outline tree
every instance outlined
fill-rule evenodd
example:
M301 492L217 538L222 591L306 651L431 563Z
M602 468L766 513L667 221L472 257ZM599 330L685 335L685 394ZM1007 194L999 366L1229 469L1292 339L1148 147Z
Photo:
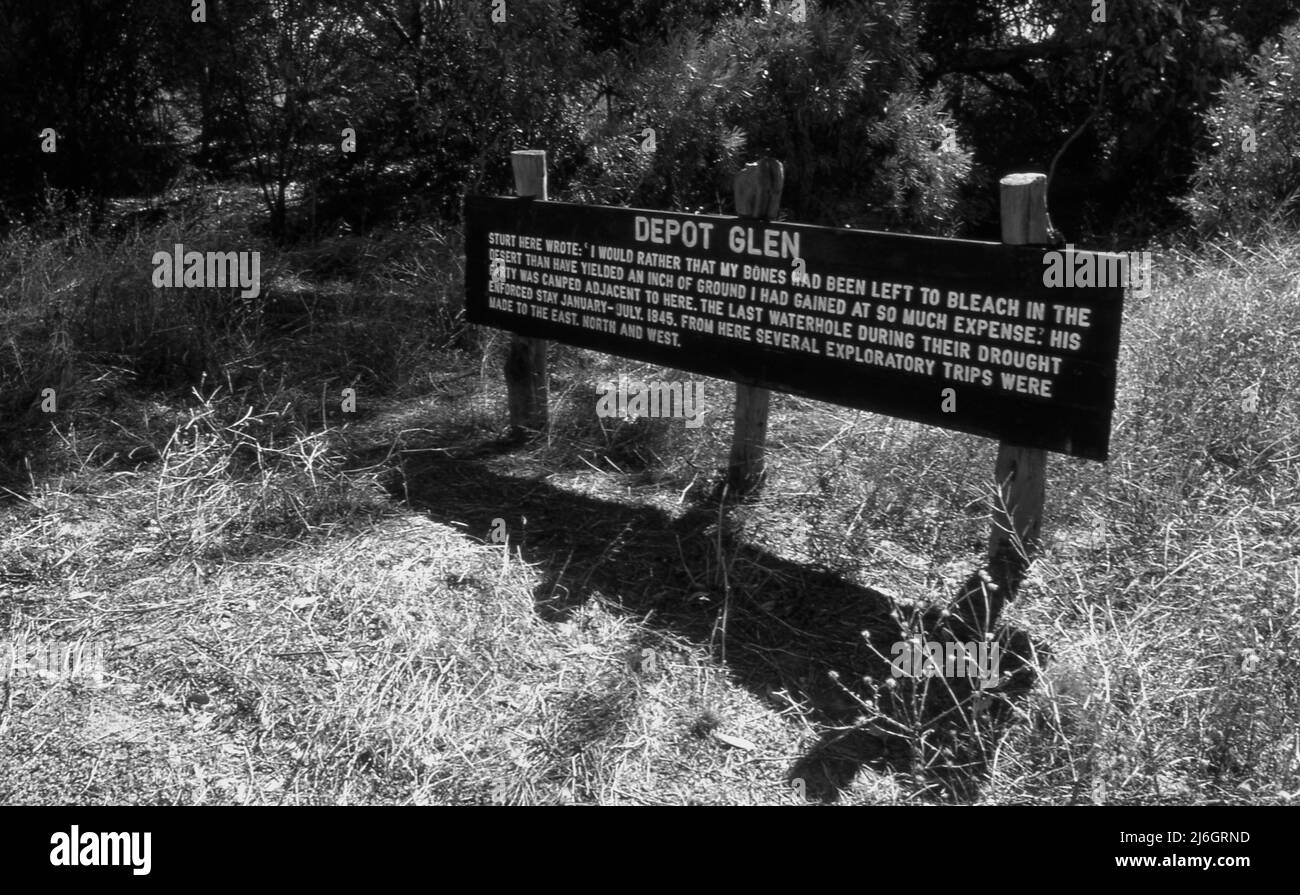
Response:
M289 191L294 183L314 183L330 166L339 164L343 128L356 116L360 88L368 77L360 51L361 23L340 4L299 0L231 0L210 9L206 28L195 33L203 65L190 70L194 90L203 97L205 148L216 142L247 164L260 188L274 237L283 238L287 232Z
M725 19L709 32L679 31L666 45L630 62L615 113L593 127L590 150L572 190L580 201L621 202L671 208L729 210L731 176L742 163L767 154L785 163L785 206L797 220L839 225L896 226L929 232L949 232L960 219L957 192L969 169L969 154L962 148L943 109L943 95L919 87L915 29L907 6L861 5L825 10L810 5L805 21L795 20L787 3L759 18L746 11ZM642 136L646 127L654 129L655 149L646 152Z
M1220 81L1244 65L1245 42L1205 0L1107 0L1106 4L1058 0L974 0L961 4L930 0L922 6L922 47L931 59L925 81L948 85L959 127L977 147L976 162L998 175L1014 167L1047 170L1057 160L1052 202L1067 231L1081 229L1090 217L1103 230L1124 215L1168 218L1192 168L1192 150L1201 131L1200 113L1207 107ZM1260 22L1271 18L1228 15L1229 19ZM1232 12L1249 4L1218 3Z
M93 206L107 194L151 188L179 161L167 122L158 115L157 96L165 78L159 63L158 49L167 45L166 10L160 0L86 0L76 3L33 4L20 0L0 0L0 131L6 138L0 145L0 201L16 216L39 205L47 188L69 191L90 198ZM54 142L45 145L40 135L50 128Z

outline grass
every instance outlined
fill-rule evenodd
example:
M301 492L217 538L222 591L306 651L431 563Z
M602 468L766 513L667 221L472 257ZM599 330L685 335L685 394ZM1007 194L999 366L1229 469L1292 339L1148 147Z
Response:
M0 639L104 644L102 677L19 668L0 684L0 803L546 803L551 804L1286 803L1300 795L1300 269L1297 237L1279 233L1255 245L1157 251L1154 294L1126 307L1112 462L1101 465L1052 456L1045 541L1002 633L1004 647L1043 665L1037 676L1022 669L983 706L933 680L891 680L888 647L945 605L978 566L987 534L994 446L981 439L774 395L767 487L754 502L724 510L709 498L730 438L730 385L705 381L706 426L688 431L679 420L607 421L593 413L599 381L681 375L553 346L552 424L542 438L521 447L504 440L503 336L459 322L460 252L456 237L424 229L278 249L252 245L229 211L248 199L232 194L219 213L187 214L145 230L16 234L0 250L0 485ZM256 302L148 287L152 250L173 244L263 250L264 293ZM342 388L356 388L357 413L341 412ZM42 389L55 388L57 411L41 412Z

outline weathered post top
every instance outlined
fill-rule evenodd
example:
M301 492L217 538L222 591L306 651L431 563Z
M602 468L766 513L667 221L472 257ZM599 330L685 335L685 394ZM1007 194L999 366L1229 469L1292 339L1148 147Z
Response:
M784 184L784 171L782 163L772 158L764 158L757 162L749 163L735 177L733 187L736 214L742 217L769 219L777 216Z
M517 150L510 153L514 174L516 194L521 197L530 197L546 200L548 196L548 182L545 150Z
M1015 173L1003 177L1000 182L1001 226L1003 243L1014 245L1044 245L1050 242L1050 222L1047 206L1047 175L1040 173Z

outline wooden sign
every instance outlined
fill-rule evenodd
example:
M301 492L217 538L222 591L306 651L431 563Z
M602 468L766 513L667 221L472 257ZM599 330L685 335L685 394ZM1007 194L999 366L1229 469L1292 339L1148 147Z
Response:
M469 197L466 201L466 315L469 321L665 366L1094 460L1106 460L1115 392L1123 284L1119 282L1120 256L994 243L512 198Z

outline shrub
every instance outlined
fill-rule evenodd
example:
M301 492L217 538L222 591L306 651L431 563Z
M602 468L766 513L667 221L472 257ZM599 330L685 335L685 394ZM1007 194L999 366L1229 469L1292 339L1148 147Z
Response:
M970 155L959 147L938 95L920 90L913 61L915 41L906 13L867 9L825 10L809 6L807 22L794 22L786 10L759 20L737 15L707 35L682 31L657 55L630 72L617 112L595 134L584 167L570 186L576 201L622 203L668 208L730 210L731 176L744 162L771 155L785 164L784 206L796 220L823 224L888 225L933 232L951 229L957 221L957 191L970 170ZM644 151L641 136L647 126L655 129L654 151Z
M1199 157L1190 193L1183 203L1202 234L1222 233L1244 235L1273 224L1300 220L1300 151L1294 136L1300 127L1300 23L1284 31L1279 40L1266 42L1253 60L1249 77L1237 76L1225 83L1217 103L1206 116L1206 125L1211 137L1210 149Z

